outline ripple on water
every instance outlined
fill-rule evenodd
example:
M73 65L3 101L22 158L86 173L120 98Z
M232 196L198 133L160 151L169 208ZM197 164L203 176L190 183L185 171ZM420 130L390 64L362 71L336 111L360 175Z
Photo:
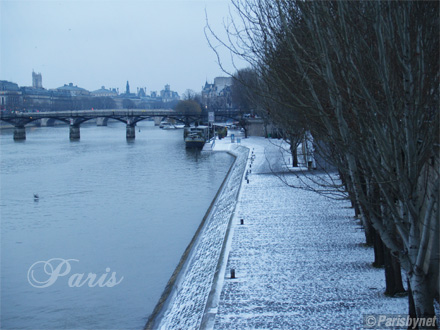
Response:
M0 134L1 224L1 298L2 308L1 323L4 328L121 328L140 329L154 307L183 252L193 235L232 162L232 157L223 153L196 153L185 150L181 130L161 130L147 123L140 123L141 132L136 132L136 139L132 144L125 141L125 126L114 122L107 127L81 126L81 140L72 144L68 138L68 127L62 126L27 130L27 140L23 143L13 143L12 131ZM37 261L53 258L78 259L71 266L71 273L60 278L51 286L43 289L33 288L27 281L28 268ZM69 275L76 273L104 274L107 267L124 279L120 284L111 288L89 287L71 288L68 284ZM37 192L41 198L36 203L32 197Z

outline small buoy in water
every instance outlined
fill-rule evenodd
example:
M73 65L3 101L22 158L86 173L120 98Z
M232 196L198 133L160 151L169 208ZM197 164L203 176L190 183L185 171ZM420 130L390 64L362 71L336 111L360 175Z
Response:
M39 200L39 195L38 194L34 194L34 200L37 201Z

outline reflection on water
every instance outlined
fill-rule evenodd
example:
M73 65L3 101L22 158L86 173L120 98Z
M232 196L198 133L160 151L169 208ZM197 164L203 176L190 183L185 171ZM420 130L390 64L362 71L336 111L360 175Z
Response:
M1 314L2 328L33 329L37 328L52 329L141 329L153 309L169 278L198 226L232 162L232 157L224 153L208 153L185 149L182 130L160 130L148 122L141 122L134 141L126 142L124 124L112 123L107 127L81 126L81 141L69 142L69 127L27 128L27 140L19 143L12 141L12 130L2 132L0 149L1 165ZM70 271L56 279L50 286L39 288L32 286L28 280L30 266L39 261L53 260L79 260L70 262ZM89 286L87 281L83 286L72 286L82 273L85 280L89 274L110 277L113 273L122 282L112 287ZM33 273L42 283L49 279L40 263ZM35 192L39 195L38 201L34 201ZM52 261L52 270L57 267Z

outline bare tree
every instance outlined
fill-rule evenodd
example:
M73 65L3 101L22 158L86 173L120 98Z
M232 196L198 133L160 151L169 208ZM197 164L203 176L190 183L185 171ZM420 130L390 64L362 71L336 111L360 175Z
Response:
M194 100L196 97L196 93L191 89L187 89L183 94L182 96L183 100Z
M386 248L385 255L392 267L395 256L407 273L413 315L419 317L434 317L433 299L439 294L439 171L438 167L439 125L439 22L437 2L335 2L248 0L233 2L241 20L233 22L227 27L229 38L224 44L232 53L245 59L260 76L264 84L267 98L278 104L279 108L269 114L291 128L294 124L286 119L296 118L295 124L302 123L304 128L309 128L333 153L330 158L337 166L351 199L359 210L365 227L375 231ZM388 279L400 273L400 264L388 275ZM392 291L401 291L398 285Z

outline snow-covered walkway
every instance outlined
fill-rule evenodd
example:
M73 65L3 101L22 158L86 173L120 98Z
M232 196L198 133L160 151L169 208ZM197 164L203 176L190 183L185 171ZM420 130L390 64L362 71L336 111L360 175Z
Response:
M365 237L348 202L332 200L313 192L290 188L269 172L271 168L278 172L283 169L280 150L273 144L280 142L254 137L240 141L252 151L255 157L248 183L243 182L231 227L230 240L226 255L227 261L223 277L218 283L221 288L219 302L210 308L216 312L215 321L206 328L224 329L362 329L364 314L404 314L408 311L407 298L387 298L383 293L385 289L384 270L372 268L373 250L364 246ZM226 149L230 141L225 139L216 145L217 149ZM290 183L298 182L296 175L287 175ZM235 279L231 279L230 269L235 269ZM244 224L240 225L240 219L244 219Z
M407 310L407 298L389 298L383 295L385 286L383 269L372 268L373 250L364 246L364 235L348 202L328 199L313 192L290 188L270 173L285 171L280 151L276 146L277 141L254 137L241 140L241 144L232 143L229 137L215 142L214 151L230 150L238 155L236 164L200 234L160 317L159 329L357 329L362 328L364 314L405 314ZM298 180L296 175L288 174L287 178L292 183ZM249 184L242 174L245 169L251 171L248 177ZM236 279L231 279L231 269L235 270ZM228 239L223 245L225 234ZM230 219L229 236L227 231ZM252 162L252 152L255 158Z

